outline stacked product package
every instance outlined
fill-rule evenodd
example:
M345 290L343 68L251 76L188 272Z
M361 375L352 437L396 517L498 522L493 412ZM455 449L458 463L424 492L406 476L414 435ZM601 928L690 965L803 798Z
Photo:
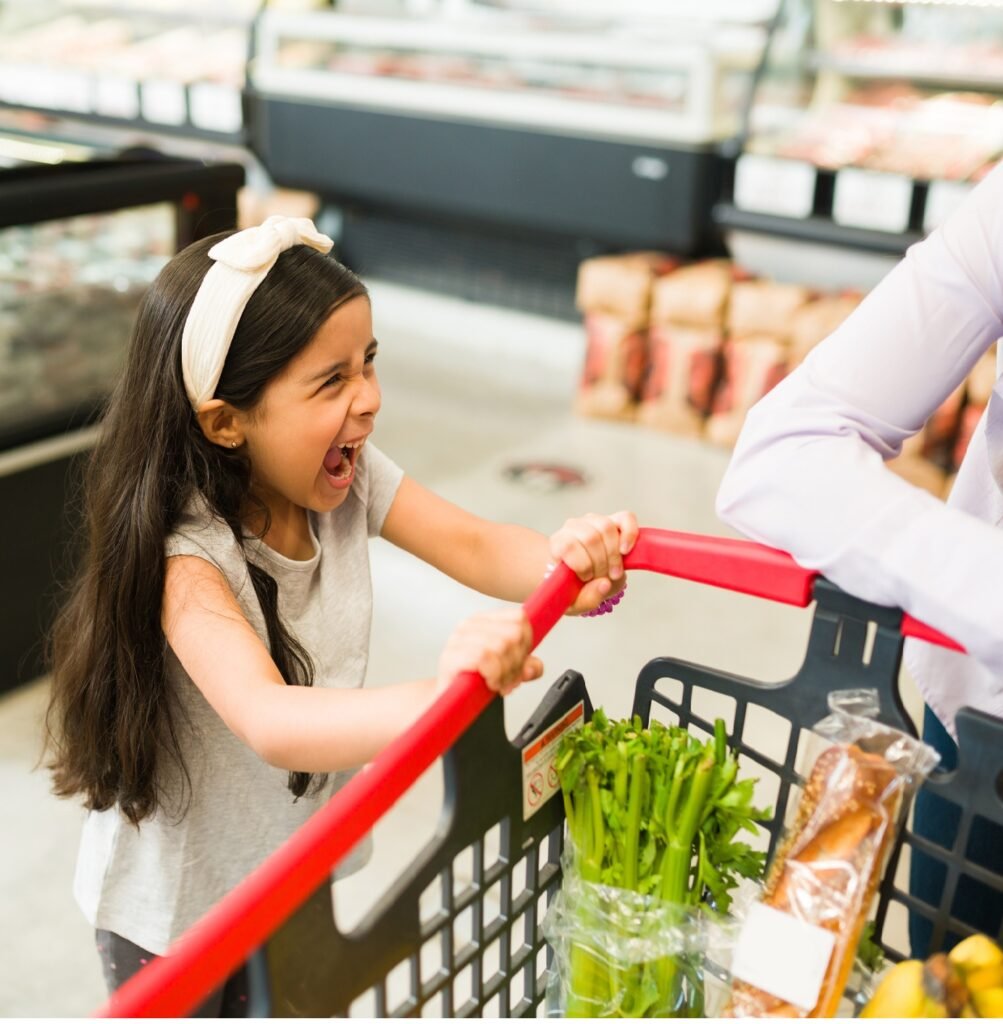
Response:
M804 286L754 278L725 258L686 263L664 253L648 252L590 258L579 269L577 303L583 314L586 334L586 357L576 406L583 415L634 421L645 426L731 448L735 444L749 410L852 313L864 296L856 292L825 293ZM995 382L996 355L992 349L888 465L896 473L939 496L946 495Z

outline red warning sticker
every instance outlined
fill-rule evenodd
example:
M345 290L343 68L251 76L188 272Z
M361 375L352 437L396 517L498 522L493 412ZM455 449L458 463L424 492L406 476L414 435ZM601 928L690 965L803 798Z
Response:
M584 722L584 702L580 701L522 751L523 793L523 817L526 821L543 806L560 789L555 763L560 740L569 730L580 728Z

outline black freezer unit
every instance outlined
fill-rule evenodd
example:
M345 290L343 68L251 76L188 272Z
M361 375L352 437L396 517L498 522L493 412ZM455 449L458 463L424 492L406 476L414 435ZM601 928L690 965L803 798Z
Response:
M236 193L245 178L240 165L205 166L200 161L168 158L146 150L53 165L21 163L0 170L0 533L4 540L0 557L0 692L41 675L47 631L80 549L79 484L83 458L97 439L101 409L118 376L141 294L171 255L199 237L236 226Z
M538 308L542 281L561 291L571 316L576 267L583 257L625 249L662 249L686 256L720 251L710 213L723 185L721 142L738 130L741 110L767 35L762 12L771 5L750 0L745 11L715 25L682 4L666 3L677 17L660 25L554 21L507 12L473 12L467 18L360 16L328 10L300 14L264 9L255 24L245 95L245 121L250 145L278 184L317 191L337 213L329 222L338 232L339 253L358 271L505 303L502 277L522 284L506 303Z

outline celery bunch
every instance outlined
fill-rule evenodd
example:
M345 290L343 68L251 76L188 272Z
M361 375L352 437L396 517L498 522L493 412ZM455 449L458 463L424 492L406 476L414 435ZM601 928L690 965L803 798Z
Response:
M755 779L738 780L738 757L728 750L724 722L718 719L713 740L703 743L683 729L654 722L646 729L638 718L611 722L600 708L582 729L565 735L559 748L556 765L564 799L573 866L584 882L627 890L654 898L677 910L680 926L685 926L686 909L704 906L723 913L731 906L731 892L742 878L759 879L764 871L765 855L736 838L742 830L757 832L756 822L769 819L770 812L753 807ZM696 1012L699 1006L684 1006L681 972L689 970L684 957L666 957L628 970L611 968L585 948L572 948L567 1016L595 1016L597 1006L615 1005L624 1017Z

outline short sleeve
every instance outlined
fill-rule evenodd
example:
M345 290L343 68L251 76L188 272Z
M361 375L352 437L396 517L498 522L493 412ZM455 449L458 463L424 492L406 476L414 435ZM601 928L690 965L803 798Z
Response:
M192 556L201 558L214 566L225 574L225 571L218 557L212 554L206 547L189 537L179 533L174 533L165 540L165 558L177 556Z
M200 558L215 566L233 587L235 580L241 579L246 568L245 560L228 525L210 514L201 500L195 499L188 507L175 528L166 538L164 544L165 559L176 556L192 556Z
M367 476L367 489L366 502L368 535L372 537L379 536L386 518L403 478L403 470L387 456L372 444L365 444L361 457L365 464Z

